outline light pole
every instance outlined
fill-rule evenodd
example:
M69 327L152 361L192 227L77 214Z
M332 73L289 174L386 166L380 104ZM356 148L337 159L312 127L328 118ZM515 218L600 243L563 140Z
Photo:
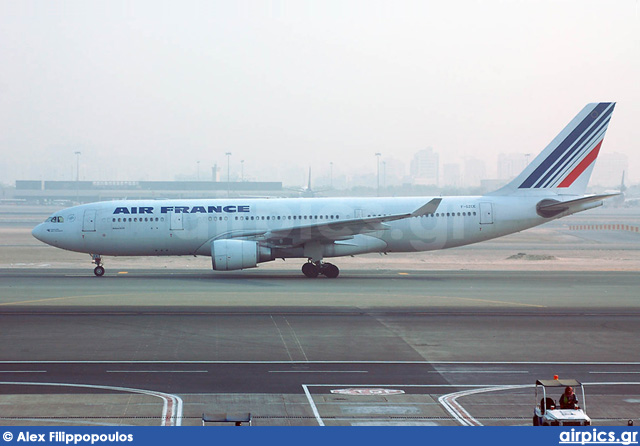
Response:
M80 181L79 180L79 158L81 154L80 150L73 153L76 155L77 166L76 173L76 182Z
M245 181L244 180L244 160L241 160L241 182Z
M228 197L230 197L230 156L233 154L230 152L226 152L225 154L227 157L227 181Z
M379 153L375 153L375 155L377 159L377 195L379 198L380 194L380 159L381 153L377 152Z
M330 162L330 188L333 189L333 162Z
M383 188L387 189L386 188L386 161L384 161L382 162L383 166Z
M76 155L76 202L79 203L79 158L81 154L80 150L73 153Z

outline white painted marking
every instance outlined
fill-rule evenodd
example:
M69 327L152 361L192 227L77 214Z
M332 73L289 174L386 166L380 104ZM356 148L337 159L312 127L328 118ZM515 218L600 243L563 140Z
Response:
M275 320L272 315L270 317L276 328L282 342L285 348L287 354L292 363L293 362L293 358L290 352L283 335Z
M495 386L484 388L462 391L441 396L438 400L449 413L463 426L481 426L481 423L469 414L464 407L457 402L458 398L474 394L520 388L534 387L534 385L516 385L512 386Z
M368 371L363 371L359 370L353 371L347 371L315 370L302 370L296 371L298 370L283 371L271 370L273 371L268 371L268 373L368 373Z
M398 389L370 388L349 388L345 389L335 389L330 391L331 394L361 395L375 396L382 395L397 395L406 393L402 390Z
M182 410L183 402L181 398L175 395L159 392L140 389L112 386L63 383L28 382L0 382L0 385L16 385L39 386L62 387L70 387L91 388L143 394L163 399L163 408L161 426L165 426L169 425L180 426L182 421Z
M375 421L366 421L350 422L351 426L439 426L439 424L434 422L427 421L423 422L417 421L393 421L377 420ZM349 421L353 419L347 419L335 418L336 421Z
M106 373L209 373L209 370L196 370L192 371L180 370L127 370L106 370Z
M531 372L527 371L515 371L501 370L497 371L469 370L464 370L462 371L431 371L428 373L436 373L440 374L445 373L454 373L477 374L486 373L505 374L527 374Z
M632 403L640 403L640 399L632 398L628 398L630 399L624 399L625 402Z
M68 361L52 360L47 360L39 361L35 360L19 361L12 361L0 360L0 364L386 364L445 365L455 364L458 365L570 365L615 365L640 366L640 362L547 362L533 361L529 362L523 361L438 361L434 362L430 361L379 361L375 360L367 361L257 361L259 360L251 361L208 361L186 360L182 361L176 360L119 360L115 361L93 360L72 360ZM123 314L115 312L107 314Z
M420 413L420 409L415 406L370 406L354 405L348 404L350 405L343 405L340 409L344 415L350 415L415 415Z
M319 425L320 426L325 426L324 422L323 421L320 416L316 406L308 390L307 386L303 384L302 386L308 401Z
M6 370L8 371L0 371L0 373L47 373L47 371L35 370L28 370L24 371L18 370L14 371L10 371Z
M305 361L308 361L308 358L296 334L294 329L291 326L287 318L285 316L284 318L287 324L290 329L293 336L296 342L304 357Z

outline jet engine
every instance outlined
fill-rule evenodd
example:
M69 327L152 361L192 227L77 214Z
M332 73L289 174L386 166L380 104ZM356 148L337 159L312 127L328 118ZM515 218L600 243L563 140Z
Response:
M214 270L228 271L256 267L258 263L273 260L271 249L266 247L260 246L258 242L243 240L214 240L211 245L212 266Z

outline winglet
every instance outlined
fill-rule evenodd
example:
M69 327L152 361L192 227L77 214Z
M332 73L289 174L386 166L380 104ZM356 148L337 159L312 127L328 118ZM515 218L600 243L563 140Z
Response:
M442 200L442 198L434 198L427 203L411 213L410 216L413 217L419 217L423 215L430 214L434 213L436 211Z

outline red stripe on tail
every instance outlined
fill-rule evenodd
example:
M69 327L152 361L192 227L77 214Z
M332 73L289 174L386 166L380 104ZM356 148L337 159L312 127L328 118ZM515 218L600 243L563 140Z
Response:
M562 188L570 187L575 180L594 162L598 155L603 140L601 140L594 148L578 165L557 187Z

